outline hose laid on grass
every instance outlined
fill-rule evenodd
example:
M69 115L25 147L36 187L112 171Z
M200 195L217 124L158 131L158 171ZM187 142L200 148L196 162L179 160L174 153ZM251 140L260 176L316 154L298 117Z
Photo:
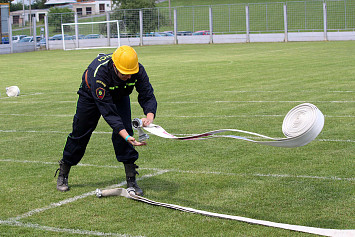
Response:
M165 138L183 140L198 140L216 137L215 134L226 132L238 132L257 136L271 141L257 141L244 137L232 135L220 135L217 137L228 137L253 142L260 144L281 147L296 147L303 146L309 143L317 137L321 131L324 125L324 116L321 112L315 105L309 103L305 103L295 107L288 112L283 121L282 130L286 138L278 139L255 133L236 129L222 129L196 135L183 137L178 137L166 132L160 125L151 124L147 127L143 127L141 119L133 119L132 126L139 131L139 138L143 140L150 138L143 132L142 128L152 134ZM204 211L172 204L153 201L143 197L136 195L134 189L115 188L106 190L97 189L96 192L97 197L116 196L121 196L156 206L160 206L186 212L199 214L207 216L240 221L248 223L290 230L327 236L354 236L355 230L348 230L326 229L279 223L248 218Z
M225 137L243 140L260 144L278 147L288 147L288 148L304 146L314 140L322 130L324 125L324 116L320 110L315 105L308 103L303 103L293 108L288 112L283 121L282 130L286 138L282 138L278 139L252 132L234 129L222 129L191 136L179 137L173 135L164 130L160 125L151 124L145 128L141 126L137 119L133 120L132 124L135 129L143 129L150 133L163 138L183 140L198 140L217 137ZM260 137L268 141L253 140L245 137L233 135L214 135L225 132L237 132Z
M158 202L139 196L135 194L134 189L130 188L126 189L122 188L117 188L113 189L105 190L96 189L96 196L100 198L101 197L114 196L121 196L138 201L152 205L164 207L185 212L197 214L225 219L240 221L252 224L256 224L266 226L307 233L315 234L324 236L343 237L351 237L355 236L355 230L349 230L329 229L310 227L297 225L293 225L273 222L248 218L244 217L228 215L204 211L172 204Z

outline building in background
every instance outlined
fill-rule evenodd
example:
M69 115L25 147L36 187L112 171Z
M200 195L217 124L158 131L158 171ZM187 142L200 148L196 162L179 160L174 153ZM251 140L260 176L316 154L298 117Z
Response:
M82 0L49 0L44 4L50 7L66 7L71 9L80 16L87 16L92 15L103 14L112 10L112 2L109 0L84 1ZM10 16L12 20L12 24L20 26L25 25L25 23L30 21L30 17L35 17L37 22L44 20L44 16L48 14L49 9L33 9L31 10L24 10L26 11L21 10L10 12ZM8 3L3 3L7 6L8 6ZM3 18L8 17L8 15Z
M43 20L45 15L47 15L49 10L47 9L32 9L31 11L29 10L24 10L26 11L21 10L10 12L10 15L12 19L12 24L15 25L21 26L24 25L25 22L29 22L30 20L30 16L33 17L35 17L37 22L41 21Z
M104 13L112 10L112 2L109 0L84 1L82 1L84 0L49 0L44 4L48 6L59 7L65 7L63 6L70 8L80 16L95 15Z

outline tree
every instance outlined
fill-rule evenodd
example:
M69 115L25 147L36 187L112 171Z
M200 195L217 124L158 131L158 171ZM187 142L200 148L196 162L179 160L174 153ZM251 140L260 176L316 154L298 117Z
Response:
M47 0L34 0L34 3L32 5L32 9L44 9L49 7L45 5L46 1Z
M115 4L118 6L120 6L120 9L135 9L150 8L154 8L156 7L155 2L155 0L113 0L114 4Z
M71 9L67 8L58 8L54 7L56 8L50 8L48 14L48 24L55 27L54 31L57 32L61 32L61 24L66 23L70 23L74 22L74 13Z
M10 5L10 9L11 13L13 11L23 10L23 4L20 2L16 2L18 3L11 3ZM25 6L25 10L28 9L28 6Z

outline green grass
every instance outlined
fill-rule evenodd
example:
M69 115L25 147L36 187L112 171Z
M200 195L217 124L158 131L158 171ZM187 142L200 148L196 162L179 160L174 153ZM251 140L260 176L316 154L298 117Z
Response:
M232 139L223 138L198 141L173 141L151 135L148 146L136 148L140 152L139 167L140 177L149 174L154 176L138 181L148 199L207 211L289 224L337 229L354 229L354 183L355 173L354 169L355 113L354 106L355 80L353 70L355 62L355 43L351 42L270 43L157 46L136 47L140 61L146 67L158 101L158 112L155 122L174 134L194 134L222 128L233 128L256 132L273 137L283 137L281 130L283 118L291 108L303 102L313 103L325 114L325 126L318 138L306 146L292 149L269 147ZM108 50L46 51L0 56L0 135L0 190L0 232L2 236L81 236L73 230L148 236L311 236L307 234L186 213L148 205L120 197L98 198L90 196L22 218L19 226L7 225L3 222L33 210L124 181L123 165L115 161L109 126L101 119L97 131L92 137L81 164L92 165L73 167L69 179L71 190L62 194L55 189L57 179L53 177L71 126L82 73L98 52L112 52ZM6 98L5 86L18 85L22 96L15 98ZM142 116L142 112L133 93L131 97L133 118ZM156 175L156 170L168 169L165 174Z

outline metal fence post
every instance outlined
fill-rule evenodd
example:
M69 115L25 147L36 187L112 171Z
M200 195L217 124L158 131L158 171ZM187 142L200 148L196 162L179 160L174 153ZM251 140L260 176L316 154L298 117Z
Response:
M44 17L45 31L45 36L46 46L46 50L49 50L49 37L48 22L48 17L46 13Z
M110 41L111 36L110 29L110 22L108 22L106 23L107 31L107 42L108 46L111 46ZM106 21L110 21L110 16L108 12L106 14Z
M246 42L249 43L250 41L250 35L249 20L249 6L247 5L245 6L246 16Z
M324 40L326 41L328 40L327 33L327 6L325 1L323 4L323 19L324 23L323 21L324 27Z
M140 11L139 9L139 13L140 29L140 46L143 46L143 13L142 8Z
M33 24L33 35L34 49L36 52L37 39L36 24L36 18L34 17L32 18Z
M9 17L8 20L8 34L9 40L10 52L12 55L13 51L13 47L12 32L12 17Z
M77 25L78 21L78 16L76 12L74 15L74 22L76 23L75 28L75 34L76 38L75 40L76 48L79 48L79 36L78 23Z
M178 30L177 21L177 11L175 7L173 12L174 14L174 44L178 44L177 35L177 28Z
M209 43L212 44L213 44L213 18L212 11L212 7L209 7L209 26L210 36Z
M285 33L284 40L286 42L288 42L288 25L287 10L287 3L284 3L283 9L284 11L284 29Z

